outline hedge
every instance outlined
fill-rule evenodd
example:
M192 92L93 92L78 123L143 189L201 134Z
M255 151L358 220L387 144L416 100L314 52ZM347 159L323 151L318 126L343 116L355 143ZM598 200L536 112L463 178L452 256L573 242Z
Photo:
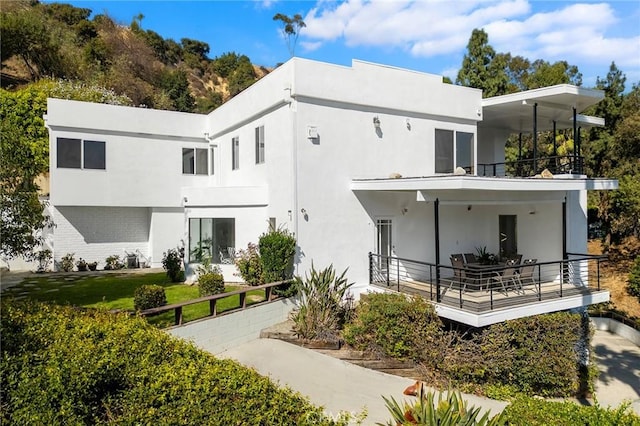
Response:
M164 287L157 285L143 285L135 289L134 294L134 308L136 311L149 309L163 306L167 304L167 300Z
M546 426L550 425L559 426L591 425L596 426L640 426L640 417L629 408L629 404L623 404L616 408L604 408L597 405L593 406L581 406L569 401L561 402L555 402L521 396L512 401L505 409L503 413L510 425L519 426Z
M230 360L219 360L189 343L173 338L149 325L142 319L93 310L83 311L74 308L28 302L23 303L2 299L0 328L2 339L0 375L2 383L0 424L149 424L200 425L279 424L335 424L303 397L287 389L280 389L268 379Z
M589 344L589 329L585 332L582 315L563 312L535 316L498 323L482 329L459 330L455 329L446 330L430 303L421 298L389 293L364 295L357 307L354 319L344 326L343 339L357 349L371 351L381 356L399 359L412 359L425 367L428 374L427 381L436 378L444 383L469 389L481 390L490 396L497 397L511 396L520 393L548 396L572 396L588 390L595 378L595 365L582 365L578 349Z

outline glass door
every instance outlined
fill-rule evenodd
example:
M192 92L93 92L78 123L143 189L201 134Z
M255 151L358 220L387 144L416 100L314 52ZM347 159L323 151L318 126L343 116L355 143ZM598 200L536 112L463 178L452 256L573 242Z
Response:
M387 258L391 256L393 252L392 227L392 219L376 219L376 254L378 254L379 264L379 270L386 271L388 263Z
M499 241L500 255L501 259L509 258L517 254L517 215L499 215Z

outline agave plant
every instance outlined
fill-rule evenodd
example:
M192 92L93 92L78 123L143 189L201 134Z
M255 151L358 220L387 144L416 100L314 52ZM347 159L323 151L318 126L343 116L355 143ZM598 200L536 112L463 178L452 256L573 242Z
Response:
M348 301L348 290L354 283L348 283L345 277L346 269L341 275L337 277L332 265L320 271L317 271L312 263L310 275L305 274L304 280L299 277L294 278L300 299L299 308L293 313L292 318L294 322L294 330L298 336L306 339L332 341L336 339L345 316L351 308Z
M449 391L445 393L440 393L436 401L435 393L431 391L425 392L422 385L417 394L417 400L412 403L404 402L400 404L392 396L388 399L383 396L387 407L392 416L392 420L386 425L394 425L463 426L494 426L506 424L506 418L501 414L491 417L489 410L480 417L480 409L473 406L469 407L458 391ZM378 425L385 426L379 422Z

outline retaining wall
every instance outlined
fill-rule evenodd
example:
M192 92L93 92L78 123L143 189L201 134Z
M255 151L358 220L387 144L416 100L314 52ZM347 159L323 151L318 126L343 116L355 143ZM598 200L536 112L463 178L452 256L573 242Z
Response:
M243 310L187 323L181 326L173 327L167 331L174 336L194 342L198 347L215 354L222 352L228 349L259 338L261 330L287 320L291 312L296 306L294 297L287 299L280 299Z
M638 346L640 346L640 332L631 327L624 324L611 318L599 317L590 317L591 321L597 330L602 330L611 332L620 336L628 340Z

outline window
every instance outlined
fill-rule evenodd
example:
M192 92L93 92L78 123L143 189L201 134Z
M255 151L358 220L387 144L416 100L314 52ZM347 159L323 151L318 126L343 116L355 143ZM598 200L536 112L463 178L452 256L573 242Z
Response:
M84 149L84 169L98 169L105 170L105 142L97 141L93 141L85 140L83 145Z
M57 138L57 168L64 168L87 169L95 169L104 170L106 167L106 150L104 141L95 141L65 138Z
M199 148L182 148L182 168L183 174L208 175L209 172L208 167L208 150Z
M233 137L232 140L232 170L236 170L239 169L239 137Z
M464 132L456 132L456 167L462 167L468 173L473 173L473 151L474 147L473 140L473 134Z
M499 215L499 238L500 256L501 258L515 255L517 252L517 215Z
M453 173L453 131L436 129L435 136L435 173Z
M81 140L79 139L57 138L57 168L74 168L81 169Z
M473 173L473 165L474 161L473 154L474 147L473 138L473 133L461 132L455 132L455 145L454 142L454 131L448 130L436 129L435 134L435 173L452 173L456 167L461 167L468 173Z
M213 263L232 263L235 250L235 218L191 218L189 221L189 262L200 262L205 258L210 257Z
M265 162L265 154L264 131L264 126L260 126L255 128L255 144L256 164L261 164Z

